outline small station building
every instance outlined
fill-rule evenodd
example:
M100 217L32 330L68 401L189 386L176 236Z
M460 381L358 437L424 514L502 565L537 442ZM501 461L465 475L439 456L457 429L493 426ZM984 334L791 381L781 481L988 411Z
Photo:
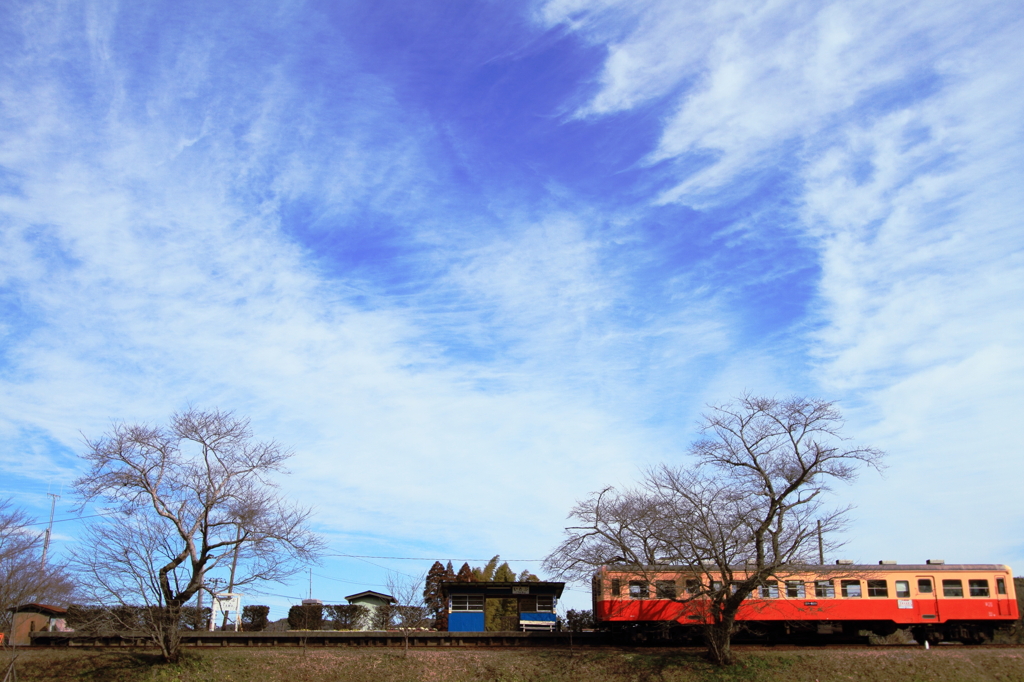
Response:
M65 623L66 609L58 606L34 603L30 603L11 608L13 616L11 643L16 646L31 645L31 633L38 631L67 631L68 629Z
M485 632L485 604L487 599L515 599L517 603L519 630L539 630L554 631L556 623L555 606L563 591L565 583L559 582L442 582L441 587L448 599L448 631L453 632Z

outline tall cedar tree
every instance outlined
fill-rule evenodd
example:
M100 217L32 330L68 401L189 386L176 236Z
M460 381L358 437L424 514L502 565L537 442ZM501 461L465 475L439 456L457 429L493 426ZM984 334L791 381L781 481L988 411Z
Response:
M476 578L473 571L470 567L468 563L464 563L455 578L455 582L476 582Z
M435 561L429 570L424 582L423 601L434 620L434 628L441 630L440 622L447 609L445 596L440 583L445 580L445 568L439 561Z
M444 593L443 598L445 603L445 607L442 611L442 620L437 626L439 630L448 631L448 621L449 615L447 607L448 595ZM452 562L449 560L446 565L444 579L445 582L454 582L456 579L456 574L453 568Z
M433 626L436 630L447 631L448 625L448 598L441 586L441 582L454 582L457 578L450 560L445 567L438 562L434 563L426 577L423 595L424 602L434 619Z

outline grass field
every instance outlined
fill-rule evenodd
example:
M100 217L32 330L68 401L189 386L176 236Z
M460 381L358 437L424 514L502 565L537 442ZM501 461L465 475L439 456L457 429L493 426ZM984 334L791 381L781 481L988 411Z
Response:
M1024 649L1002 648L938 647L928 651L919 648L831 650L817 649L784 651L748 650L740 653L740 663L727 669L716 669L692 651L646 650L557 651L491 650L414 650L405 658L400 651L337 649L216 649L191 651L176 665L159 664L153 653L101 650L21 650L16 665L18 682L85 680L120 682L314 682L465 681L493 680L503 682L701 682L708 681L765 682L779 680L792 682L885 681L916 682L1019 682L1024 679ZM0 680L10 660L9 655L3 657Z

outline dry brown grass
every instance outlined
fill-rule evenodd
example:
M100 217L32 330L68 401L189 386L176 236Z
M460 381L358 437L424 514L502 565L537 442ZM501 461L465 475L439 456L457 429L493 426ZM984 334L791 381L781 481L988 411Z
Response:
M101 650L22 650L17 667L19 682L43 682L73 680L113 682L442 682L475 682L486 679L501 682L772 682L898 681L903 682L1018 682L1024 679L1024 649L941 647L926 651L919 649L796 650L792 651L748 650L740 653L740 663L727 669L716 669L692 651L650 650L539 651L415 650L406 659L400 651L337 649L216 649L192 651L177 665L160 665L154 653Z

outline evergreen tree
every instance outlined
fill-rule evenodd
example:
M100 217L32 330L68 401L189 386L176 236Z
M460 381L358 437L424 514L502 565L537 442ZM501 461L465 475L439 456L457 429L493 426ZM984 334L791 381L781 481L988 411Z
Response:
M470 567L468 563L464 563L460 569L455 579L456 582L475 582L477 581L473 571Z
M343 605L324 605L324 618L330 622L330 626L335 630L358 630L370 625L371 610L364 605L358 604L347 604Z
M423 599L426 606L434 621L434 628L442 629L440 623L447 614L447 599L440 584L447 578L445 568L439 561L435 561L428 572L424 582Z
M485 603L485 629L489 631L501 631L518 630L519 625L518 618L518 600L514 598L505 598L503 599L488 599ZM507 562L504 562L493 571L492 581L497 582L516 582L516 575L509 566Z
M251 632L264 630L269 624L269 606L263 605L245 605L242 610L241 619L241 627L243 631Z
M579 610L569 609L566 613L564 621L566 630L573 632L580 632L584 630L594 628L593 612L590 610Z
M289 609L288 618L289 629L296 630L321 630L323 625L323 606L320 604L302 604L293 606Z
M497 568L500 555L496 555L483 567L479 567L471 569L476 582L490 582L494 580L494 573Z
M455 578L445 578L457 582L539 582L539 577L526 570L517 576L507 562L500 562L500 555L496 555L481 567L471 567L465 562ZM485 599L485 631L505 631L518 629L518 600L514 598L494 599L496 598ZM439 564L431 568L432 574ZM448 616L446 607L443 615ZM450 562L447 571L451 572Z
M517 581L522 582L539 582L541 578L531 573L528 569L524 569L520 575L518 576Z
M438 619L434 627L440 631L447 631L449 615L448 608L448 597L447 593L442 593L442 597L443 605ZM456 574L453 568L452 562L449 560L446 565L443 577L442 582L456 582Z
M504 562L494 571L492 579L495 582L515 582L517 577L515 573L509 566L507 562Z

